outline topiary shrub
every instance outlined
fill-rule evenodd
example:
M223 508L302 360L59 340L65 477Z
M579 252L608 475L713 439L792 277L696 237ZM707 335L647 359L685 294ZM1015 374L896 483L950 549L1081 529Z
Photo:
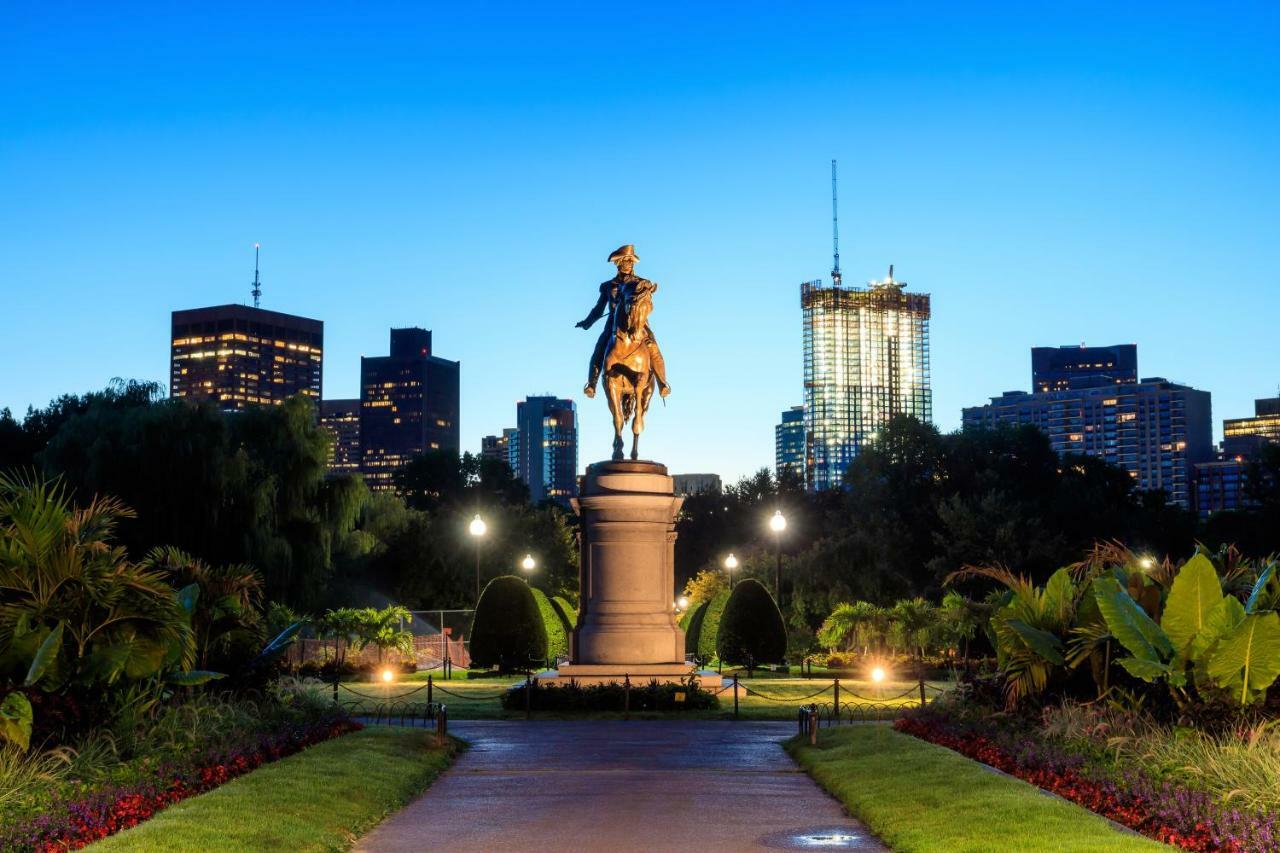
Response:
M682 615L679 626L685 631L685 653L697 655L700 630L709 602L702 602Z
M522 579L511 575L494 579L486 586L477 605L472 625L470 652L473 665L486 668L496 666L503 672L521 672L545 660L548 652L547 630L532 588Z
M723 612L730 597L730 590L723 590L708 602L699 627L697 643L697 655L705 661L709 661L717 655L717 640Z
M787 647L787 636L784 621L777 605L766 588L755 579L747 579L738 583L731 594L719 620L716 649L723 662L746 665L750 671L760 664L781 663L785 658Z
M568 632L571 628L552 600L547 597L543 591L535 587L531 589L535 600L538 606L547 636L547 651L548 665L553 664L557 657L568 654Z
M558 596L550 598L552 604L561 616L564 622L570 630L576 627L577 617L577 609L565 598Z

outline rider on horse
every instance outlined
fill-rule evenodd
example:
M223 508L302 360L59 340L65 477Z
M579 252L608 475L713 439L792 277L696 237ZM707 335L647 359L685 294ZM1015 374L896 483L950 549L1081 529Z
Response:
M594 397L608 347L617 330L619 310L626 311L632 298L646 292L653 293L657 288L656 284L633 274L634 265L638 259L631 244L619 248L609 256L609 262L617 265L618 273L614 278L601 284L599 299L587 317L575 326L586 330L608 311L610 319L599 337L591 360L589 376L584 392L589 399ZM646 322L645 329L646 345L655 379L658 383L661 396L666 397L671 391L666 379L664 362L651 329Z

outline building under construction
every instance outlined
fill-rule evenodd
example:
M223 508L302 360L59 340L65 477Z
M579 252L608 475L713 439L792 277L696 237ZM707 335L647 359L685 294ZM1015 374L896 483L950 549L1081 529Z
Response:
M929 342L930 296L904 293L906 283L894 279L892 265L886 278L862 288L844 287L840 264L836 160L831 161L833 267L829 286L816 279L800 285L803 320L804 392L803 405L804 447L803 471L806 488L812 492L841 486L847 466L894 415L909 415L925 422L932 421Z
M930 296L904 293L905 282L894 280L891 267L886 279L870 282L867 288L844 287L836 267L831 286L815 280L801 285L804 332L804 408L806 441L805 480L808 490L821 490L840 486L846 466L894 415L910 415L927 422L932 414L929 343Z

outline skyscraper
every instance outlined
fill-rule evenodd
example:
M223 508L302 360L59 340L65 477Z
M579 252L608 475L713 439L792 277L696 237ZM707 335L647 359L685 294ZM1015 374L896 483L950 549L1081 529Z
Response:
M930 295L904 293L906 283L894 279L892 266L886 279L872 282L864 289L844 286L838 277L838 268L829 287L816 280L801 285L804 332L804 377L805 481L808 490L821 490L840 486L845 469L866 442L895 415L911 415L923 421L932 420L929 347Z
M577 479L578 447L576 407L573 401L549 396L532 396L517 404L517 435L508 437L508 447L516 461L513 470L529 487L531 498L535 503L549 498L565 504L577 494Z
M784 471L791 472L799 481L803 481L805 472L805 431L803 406L794 406L782 412L780 421L775 427L775 473L780 479Z
M171 363L170 386L172 398L213 402L224 411L236 411L255 404L278 404L292 395L306 395L318 404L322 394L323 354L323 321L242 305L224 305L171 312Z
M1078 346L1036 347L1032 349L1032 389L1037 392L1063 390L1067 388L1132 383L1138 380L1136 345L1132 344L1101 347L1087 347L1082 344Z
M1078 372L1064 380L1065 389L1032 393L1013 391L991 399L989 404L963 409L963 422L965 429L1031 424L1043 430L1056 453L1087 455L1103 459L1126 470L1141 490L1163 489L1171 502L1188 508L1193 505L1193 466L1212 457L1211 394L1159 378L1145 378L1134 383Z
M459 418L459 363L432 355L432 332L419 328L392 328L389 356L362 357L360 425L361 469L371 489L388 490L394 488L394 472L422 453L433 450L458 450L460 445Z
M338 399L336 400L323 400L320 405L320 425L330 433L331 443L329 455L329 470L331 474L354 473L359 471L361 461L360 446L360 399Z

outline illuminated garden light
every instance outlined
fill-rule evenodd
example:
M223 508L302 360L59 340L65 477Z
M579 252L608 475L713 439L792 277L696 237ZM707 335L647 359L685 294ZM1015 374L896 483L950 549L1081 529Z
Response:
M394 678L394 674L391 669L385 668L381 674L381 678L383 682L390 683Z
M872 681L878 683L885 681L886 675L885 670L881 667L878 666L872 669L871 675Z

